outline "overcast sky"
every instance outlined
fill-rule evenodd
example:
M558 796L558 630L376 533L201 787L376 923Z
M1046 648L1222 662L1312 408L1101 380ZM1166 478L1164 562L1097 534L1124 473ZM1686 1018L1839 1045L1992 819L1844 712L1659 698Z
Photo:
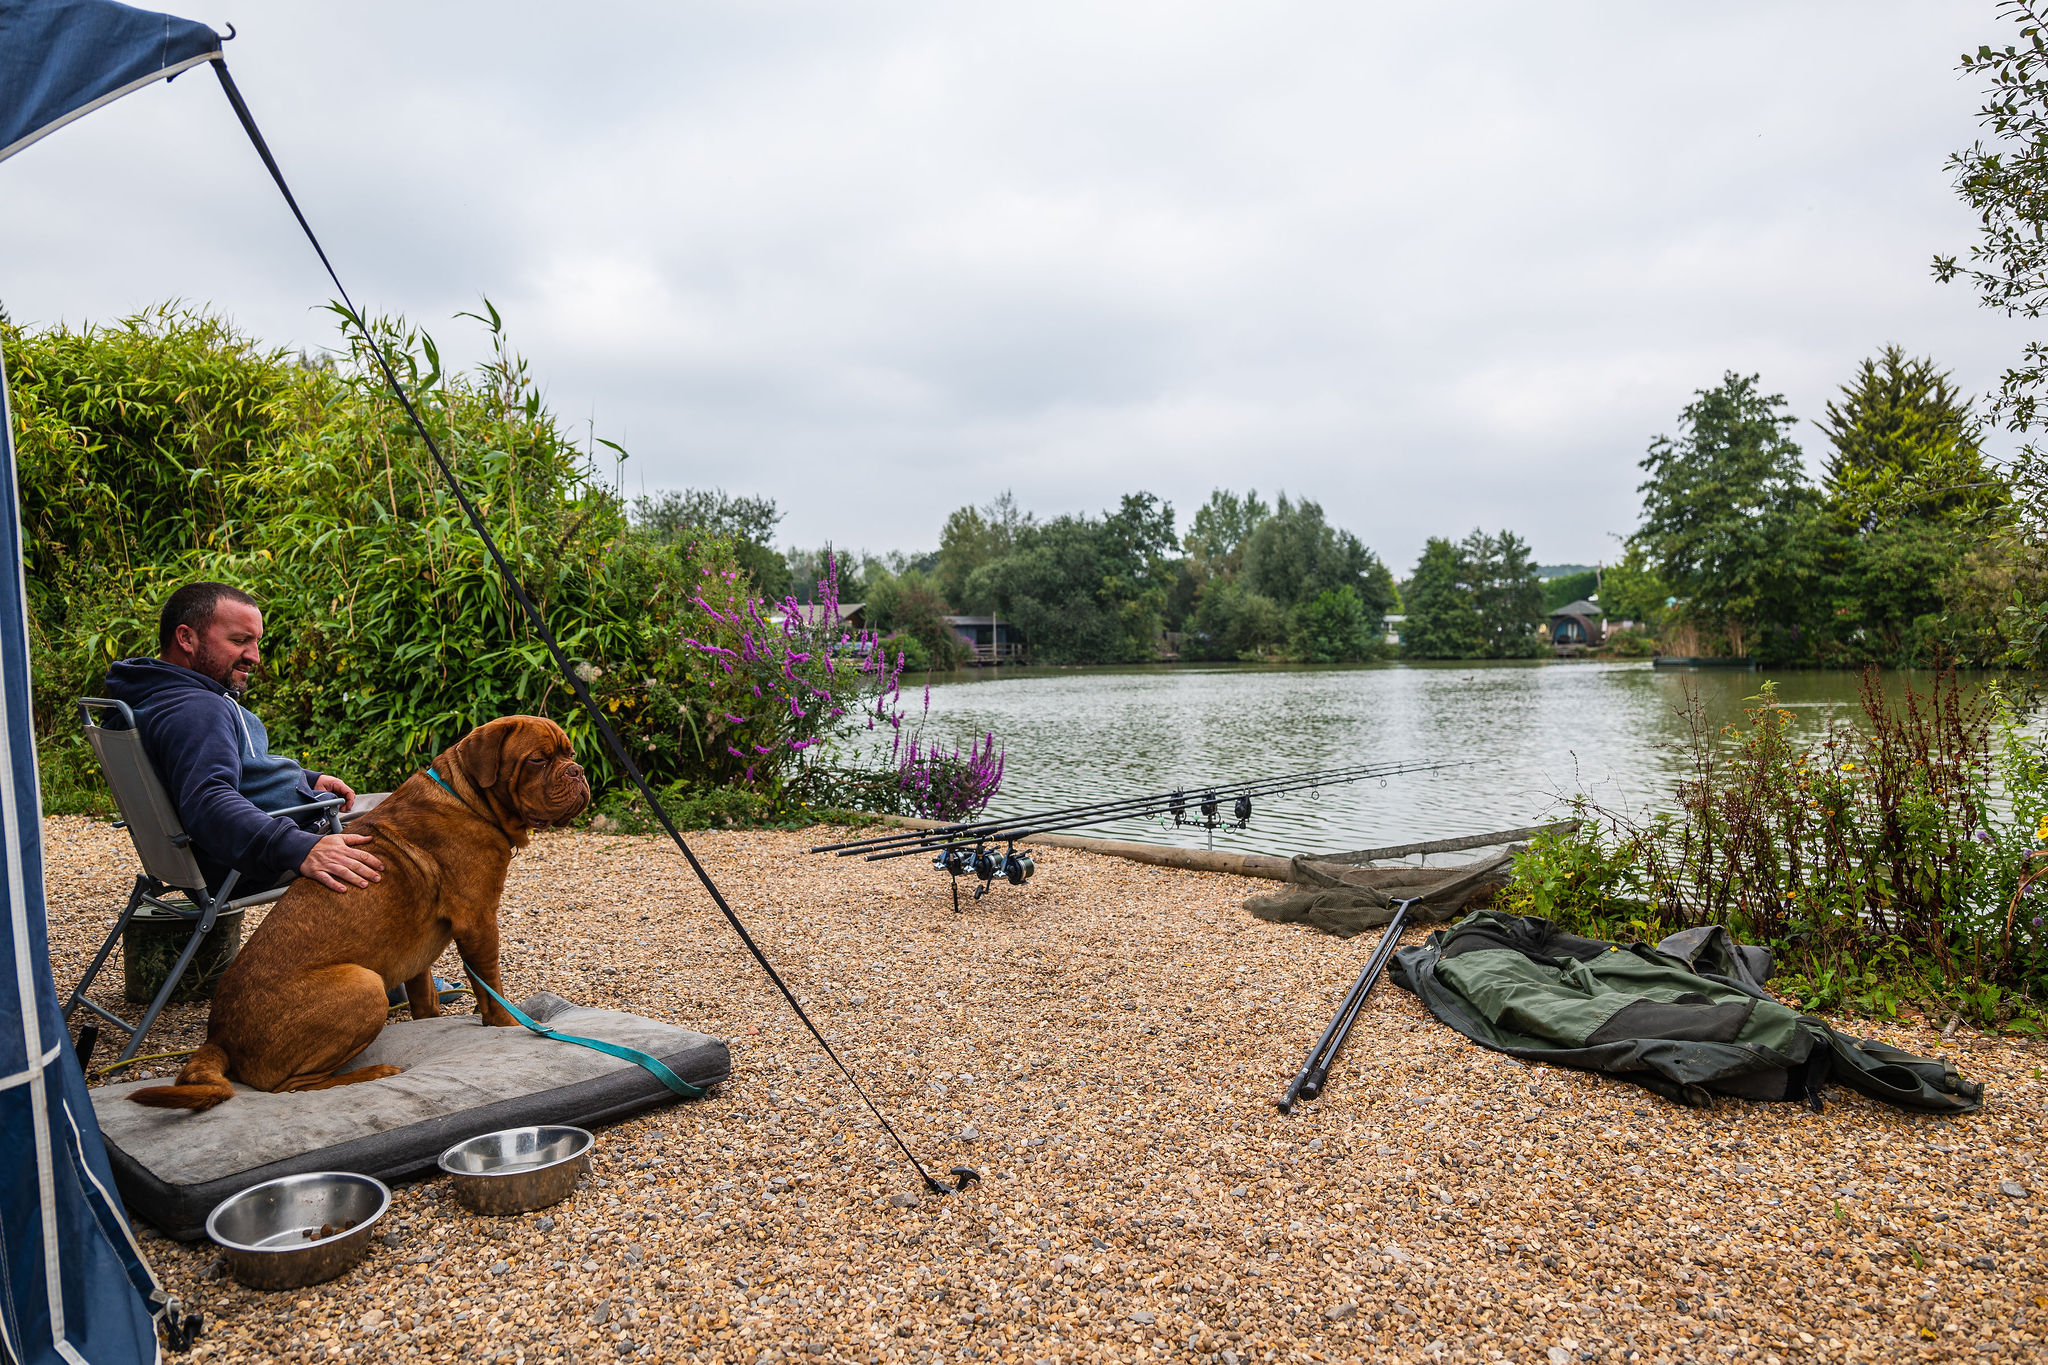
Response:
M946 512L1006 489L1039 514L1112 508L1123 491L1155 491L1187 518L1215 485L1312 496L1405 575L1427 535L1507 526L1549 563L1610 558L1637 518L1637 459L1697 389L1751 370L1811 420L1862 358L1890 341L1935 357L1978 393L2022 347L2023 325L1979 308L1966 286L1934 284L1928 259L1973 240L1941 163L1975 136L1979 90L1955 70L1959 52L2008 37L1988 0L1949 4L1202 4L371 4L242 3L179 13L238 31L228 62L358 304L425 324L453 356L481 355L480 330L451 316L490 296L563 417L627 446L626 492L709 484L777 500L787 542L931 549ZM215 307L270 344L330 346L326 282L206 72L131 96L0 165L0 302L24 324L107 320L172 297Z

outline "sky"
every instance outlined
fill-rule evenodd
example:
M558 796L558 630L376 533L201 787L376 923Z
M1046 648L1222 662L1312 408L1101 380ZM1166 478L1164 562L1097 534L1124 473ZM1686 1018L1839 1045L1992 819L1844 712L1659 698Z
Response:
M1183 527L1215 486L1310 497L1404 574L1429 536L1511 528L1550 563L1611 561L1639 515L1637 461L1696 391L1737 370L1788 396L1811 465L1827 448L1816 420L1862 359L1890 342L1940 361L1967 392L1984 393L2025 344L2024 326L1931 279L1930 257L1967 250L1976 228L1942 163L1976 137L1980 93L1958 54L2011 37L1991 3L1611 4L955 3L286 4L244 0L231 11L178 10L226 31L228 64L357 304L425 326L452 360L483 358L483 329L455 315L491 300L565 423L630 451L614 472L626 494L704 485L776 500L786 543L914 552L935 547L947 512L1007 490L1037 515L1104 510L1138 489L1171 501ZM208 74L133 94L0 165L0 306L29 326L109 321L172 298L222 312L266 345L335 346L327 282Z

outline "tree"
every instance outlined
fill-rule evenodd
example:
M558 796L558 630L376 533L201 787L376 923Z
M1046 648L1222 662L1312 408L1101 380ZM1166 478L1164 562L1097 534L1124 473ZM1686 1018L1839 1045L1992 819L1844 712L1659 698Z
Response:
M1482 657L1496 658L1533 658L1546 652L1546 645L1537 632L1544 620L1543 589L1526 542L1508 530L1490 537L1476 527L1460 549L1480 628Z
M1968 250L1969 266L1962 266L1954 255L1934 257L1934 274L1943 283L1964 279L1977 287L1983 305L2014 315L2037 320L2048 306L2048 5L2036 0L2001 0L1999 14L2019 24L2021 42L1996 49L1986 44L1959 59L1962 72L1990 79L1986 103L1979 109L1979 122L1993 133L1990 147L1982 140L1947 158L1957 193L1979 217L1981 236ZM2040 391L2048 376L2048 345L2035 340L2026 344L2020 362L2003 375L1991 414L2021 433L2030 430L2040 417Z
M792 547L783 555L788 585L787 594L800 604L813 604L820 600L820 588L829 573L836 578L835 590L840 600L850 605L863 602L868 592L868 568L883 569L881 563L870 556L846 550L828 540L814 551Z
M1377 637L1363 600L1349 584L1325 590L1311 601L1298 604L1290 615L1290 650L1297 659L1312 663L1358 662L1377 656Z
M1010 551L980 565L967 577L961 592L973 611L997 611L1020 627L1036 658L1047 662L1086 663L1144 661L1158 656L1167 593L1178 564L1166 557L1177 547L1171 507L1150 494L1125 495L1118 511L1099 517L1065 515L1040 524L1011 513ZM1002 526L1000 518L982 517L983 526Z
M2019 41L1997 49L1985 44L1960 59L1961 71L1990 81L1978 121L1992 134L1989 147L1982 139L1947 160L1959 196L1978 214L1981 232L1964 268L1954 256L1935 256L1934 273L1943 283L1963 278L1976 287L1983 306L2037 320L2048 305L2048 6L2033 0L2003 0L1999 14L2019 25ZM2008 580L2013 594L2000 613L2006 620L1979 634L2010 641L2003 658L2023 665L2048 666L2048 601L2036 589L2048 579L2048 455L2030 440L2003 472L2010 491L2012 514L1993 545L1980 546L1976 557L2004 559L2004 566L1981 563L1972 571L1980 580ZM2017 362L2002 375L1989 416L2017 433L2031 432L2041 418L2042 387L2048 379L2048 344L2029 340Z
M1293 503L1282 493L1271 515L1257 524L1244 544L1242 573L1249 588L1288 608L1314 600L1327 590L1349 585L1375 620L1384 616L1396 598L1391 573L1352 533L1329 526L1318 503L1305 499Z
M1906 666L1933 664L1952 657L1959 643L1944 624L1944 584L1960 568L1962 553L1952 528L1939 522L1907 520L1865 532L1850 543L1833 577L1831 597L1833 608L1823 662L1857 666L1868 664Z
M634 500L631 516L636 529L664 543L687 545L704 538L729 540L740 563L760 594L772 600L785 593L791 577L783 556L772 548L775 529L783 517L772 499L727 494L722 488L666 490Z
M1863 360L1854 383L1841 387L1842 401L1828 403L1825 430L1833 447L1822 481L1830 506L1852 527L1867 531L1905 519L1975 517L2005 502L2004 487L1985 466L1980 447L1980 425L1971 407L1931 359L1909 359L1901 348L1891 344L1877 358Z
M1592 598L1600 589L1600 572L1596 569L1588 569L1543 580L1541 586L1543 612L1547 614L1578 600Z
M1407 611L1401 631L1403 655L1414 658L1475 658L1483 649L1485 632L1469 578L1470 567L1461 549L1446 538L1430 537L1402 596Z
M912 567L899 574L870 572L866 594L866 625L880 637L902 634L918 639L933 667L941 669L958 667L967 653L944 619L950 612L947 604L932 585L927 575Z
M1217 487L1208 500L1194 515L1184 548L1190 557L1201 562L1208 573L1234 574L1242 568L1243 547L1262 522L1272 515L1272 509L1259 498L1254 488L1241 496Z
M986 611L988 604L969 600L967 582L976 570L1009 554L1022 532L1033 525L1031 516L1020 512L1011 493L1006 490L981 509L962 507L948 516L942 532L934 583L943 597L958 611Z
M1733 654L1745 655L1747 637L1767 615L1782 581L1783 560L1801 511L1816 500L1802 476L1799 448L1787 433L1798 420L1786 411L1784 397L1760 393L1757 377L1728 372L1719 388L1700 391L1680 415L1680 435L1655 437L1640 465L1650 476L1638 487L1644 498L1644 516L1635 538L1648 552L1660 576L1680 598L1686 620L1709 630L1725 632Z
M1650 564L1641 544L1629 544L1620 563L1604 567L1597 589L1599 604L1609 621L1635 621L1654 631L1663 623L1667 610L1669 591Z
M1193 637L1183 648L1192 657L1214 660L1251 660L1273 656L1287 639L1288 612L1272 599L1251 590L1240 579L1218 578L1211 580L1203 589L1191 620Z

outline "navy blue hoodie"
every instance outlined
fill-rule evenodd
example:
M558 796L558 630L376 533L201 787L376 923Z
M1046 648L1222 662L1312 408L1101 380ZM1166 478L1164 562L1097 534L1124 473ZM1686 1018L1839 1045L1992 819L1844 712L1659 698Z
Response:
M249 890L272 884L299 866L320 836L288 817L274 817L264 812L312 802L320 795L311 783L319 776L285 756L269 754L267 731L226 687L207 676L156 658L121 660L107 674L105 696L127 703L135 714L143 745L193 842L193 851L210 887L217 889L230 868L240 871ZM318 816L306 816L306 824L317 824Z

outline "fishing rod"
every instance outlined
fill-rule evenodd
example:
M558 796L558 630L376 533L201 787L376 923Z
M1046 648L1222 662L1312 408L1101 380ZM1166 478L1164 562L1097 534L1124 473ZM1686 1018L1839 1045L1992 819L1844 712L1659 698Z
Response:
M1183 790L1068 809L1077 813L1047 812L832 845L836 856L864 855L866 861L879 861L936 851L932 866L950 875L954 912L960 911L959 878L971 874L977 882L972 897L977 901L991 892L999 879L1020 887L1035 874L1035 860L1028 851L1019 852L1015 844L1044 834L1129 819L1171 814L1175 825L1198 824L1207 830L1211 850L1226 796L1232 798L1231 824L1240 830L1249 827L1255 798L1400 774L1465 766L1467 761L1426 764L1386 763L1230 784L1191 795ZM1190 811L1200 811L1200 820L1190 818Z
M816 846L807 851L811 853L833 852L841 856L902 843L967 839L979 831L1002 828L1016 822L1009 818L990 818L924 829L911 830ZM1241 787L1300 782L1313 786L1323 783L1337 784L1406 769L1394 763L1376 763L1336 769L1313 769L1206 789L1226 795L1234 793ZM1146 796L1105 799L1033 814L1027 818L1033 821L1094 813L1111 807L1126 808L1185 798L1185 790Z
M1311 780L1268 779L1205 789L1196 794L1182 790L1112 804L1093 814L1062 816L1053 813L1031 814L985 823L973 830L957 834L945 829L915 832L915 842L876 851L850 850L838 856L864 851L866 861L878 861L966 843L1010 842L1063 830L1160 815L1173 815L1176 826L1194 824L1209 831L1213 849L1213 831L1225 823L1221 810L1226 799L1231 803L1230 826L1247 829L1253 812L1253 800L1308 789L1458 766L1463 763L1389 764L1331 774L1319 774Z
M1280 1113L1289 1115L1299 1101L1317 1099L1325 1086L1329 1069L1343 1045L1366 999L1396 947L1410 909L1421 897L1394 901L1395 912L1356 981L1341 1003L1337 1012L1307 1056L1302 1067L1277 1105Z
M870 861L956 843L999 841L1087 825L1170 814L1176 825L1203 825L1211 830L1223 823L1223 802L1232 802L1231 818L1241 830L1250 821L1252 796L1271 796L1417 772L1434 767L1452 767L1453 763L1361 763L1352 767L1334 767L1191 790L1184 788L1142 796L1130 796L955 825L907 831L820 845L810 851L848 857L860 852Z

